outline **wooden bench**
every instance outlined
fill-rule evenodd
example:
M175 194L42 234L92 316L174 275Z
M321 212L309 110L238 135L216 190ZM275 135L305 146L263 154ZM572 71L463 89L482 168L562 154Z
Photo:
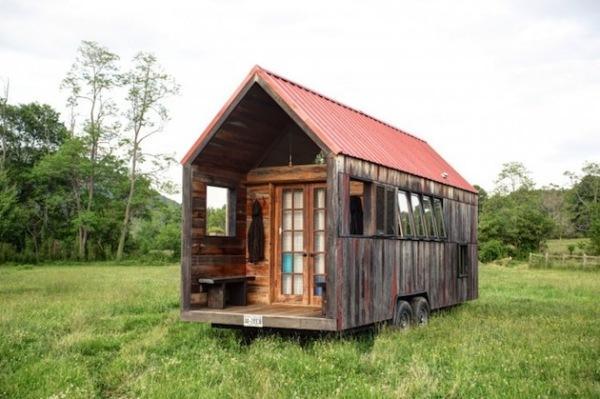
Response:
M199 278L200 292L207 292L208 300L208 308L214 308L223 309L226 304L240 306L245 306L247 302L247 282L255 279L255 276L225 276L223 277Z

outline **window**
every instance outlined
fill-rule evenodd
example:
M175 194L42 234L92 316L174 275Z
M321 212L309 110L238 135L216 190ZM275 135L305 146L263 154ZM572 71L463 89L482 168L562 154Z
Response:
M397 226L396 225L396 219L395 214L396 210L395 199L396 195L395 193L395 189L391 188L386 188L385 211L386 216L385 221L385 231L387 235L395 235Z
M411 196L411 200L412 210L415 228L415 235L421 237L425 236L424 220L422 212L422 208L420 198L418 194L413 193Z
M283 198L282 230L281 265L281 293L285 295L302 295L304 289L303 285L304 259L304 191L301 189L287 189L282 192Z
M369 184L358 180L350 179L349 216L350 217L349 224L349 233L352 235L364 235L365 222L367 215L365 211L365 205L369 190L368 191Z
M375 206L376 210L376 233L379 235L396 235L396 219L395 215L396 211L395 196L396 196L394 188L378 185L376 188L376 202Z
M385 187L377 185L376 190L376 201L375 205L376 211L376 230L377 234L385 234Z
M323 288L320 284L325 282L325 228L326 206L326 188L316 188L314 191L313 207L314 211L313 224L314 233L313 254L314 263L313 276L314 285L313 294L316 296L322 296L323 292Z
M399 190L398 193L398 214L399 234L403 237L409 237L413 235L413 227L412 216L410 211L409 200L406 192Z
M434 237L438 236L436 228L431 197L427 196L422 196L423 204L423 212L425 224L426 235L430 237Z
M225 187L206 185L206 235L211 236L235 236L235 224L231 215L235 215L234 208L234 201L233 190Z
M468 245L464 244L459 244L458 247L458 277L466 277L468 274L469 261L468 250Z
M437 198L434 198L433 201L435 220L437 228L437 233L439 238L445 238L446 236L445 226L444 219L442 203L441 199Z

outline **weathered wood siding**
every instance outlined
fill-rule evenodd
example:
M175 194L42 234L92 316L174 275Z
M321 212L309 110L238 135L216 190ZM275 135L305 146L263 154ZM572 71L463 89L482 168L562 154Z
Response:
M270 184L261 184L263 185L248 186L247 190L246 213L246 225L249 227L252 220L252 208L255 200L259 201L262 209L263 225L264 223L265 245L264 252L265 258L262 262L255 263L246 262L246 274L255 276L255 280L248 283L248 295L247 299L249 304L267 304L271 302L271 269L270 264L272 256L271 240L272 228L272 194L273 186ZM250 258L246 249L246 259Z
M191 251L190 291L192 296L191 304L204 304L205 296L193 294L199 292L198 278L205 277L236 275L245 275L246 255L246 188L241 175L224 169L216 169L194 163L191 167ZM235 225L235 236L231 237L206 236L206 186L211 184L233 188L235 195L235 213L234 217Z
M345 329L373 323L392 318L396 297L420 294L428 295L432 309L450 306L477 297L477 195L468 192L349 157L344 157L337 176L338 198L332 206L338 206L341 217L337 225L338 232L337 243L339 249L337 271L342 280L338 282L338 328ZM350 218L345 199L348 195L350 177L364 179L376 183L387 184L398 188L442 197L447 236L447 240L414 240L368 236L359 237L349 236L346 222ZM458 277L458 244L468 244L470 262L467 277Z

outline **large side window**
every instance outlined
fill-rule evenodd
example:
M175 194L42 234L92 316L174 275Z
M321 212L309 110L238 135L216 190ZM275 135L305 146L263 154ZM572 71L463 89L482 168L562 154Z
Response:
M350 179L349 215L349 233L352 235L364 235L367 227L368 210L367 208L370 182L368 183L358 180Z
M423 203L423 210L425 226L426 231L426 235L430 237L435 237L438 235L436 229L433 208L431 197L423 195L422 197Z
M422 207L419 194L413 194L411 196L411 203L412 211L415 227L415 235L421 237L425 236L424 219L422 211Z
M234 190L226 187L207 185L206 188L206 235L211 236L226 236L228 237L235 236L235 223L233 215L235 215L235 201Z
M398 214L399 234L404 237L410 237L414 235L414 230L412 218L410 210L408 195L405 191L399 190L398 193Z
M376 233L379 235L396 235L396 216L395 190L394 188L377 185L376 188L376 201L375 205L376 211Z
M433 201L434 208L435 220L437 227L437 233L440 238L446 238L446 232L444 218L442 202L440 198L434 198Z

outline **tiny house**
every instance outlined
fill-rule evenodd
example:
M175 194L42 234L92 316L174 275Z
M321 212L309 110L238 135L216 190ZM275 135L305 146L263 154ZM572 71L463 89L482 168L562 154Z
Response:
M426 323L430 311L461 303L478 297L477 236L477 191L426 142L408 133L275 74L256 65L183 158L183 212L181 282L181 319L222 326L263 327L304 330L341 331L388 320L400 327Z

